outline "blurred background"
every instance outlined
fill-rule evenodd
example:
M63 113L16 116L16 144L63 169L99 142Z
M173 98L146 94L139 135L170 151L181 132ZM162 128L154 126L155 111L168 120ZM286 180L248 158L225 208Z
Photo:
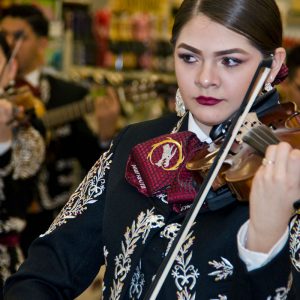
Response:
M0 0L0 10L12 4L31 3L42 9L50 22L50 42L47 51L47 66L53 68L66 78L87 86L91 93L97 94L106 83L114 86L120 102L122 111L119 128L130 123L158 117L169 111L173 111L175 94L177 88L174 75L172 49L169 43L173 17L182 0L38 0ZM300 44L300 0L277 0L282 15L284 27L284 46L288 50ZM89 300L100 299L100 289L103 270L101 270L91 287L76 300ZM93 127L92 118L89 125Z
M50 20L50 42L47 54L48 64L63 73L64 76L76 81L85 82L89 85L100 85L107 81L117 87L125 119L123 123L128 123L156 117L173 108L173 102L176 89L173 71L172 50L169 44L170 33L173 17L181 1L179 0L40 0L1 0L0 9L14 3L32 3L41 8ZM284 44L287 49L300 43L300 0L277 0L282 14L284 25Z

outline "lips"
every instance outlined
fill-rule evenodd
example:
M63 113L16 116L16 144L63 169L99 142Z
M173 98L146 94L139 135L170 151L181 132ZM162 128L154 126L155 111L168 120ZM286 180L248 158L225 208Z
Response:
M208 97L200 96L196 98L196 100L199 104L204 105L210 106L215 105L221 102L223 100L221 99L214 98L212 97Z

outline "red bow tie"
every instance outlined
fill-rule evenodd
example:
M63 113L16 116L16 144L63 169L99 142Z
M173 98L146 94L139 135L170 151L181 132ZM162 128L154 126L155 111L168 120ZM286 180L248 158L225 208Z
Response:
M207 144L200 142L194 133L187 131L163 135L140 144L136 145L132 150L127 162L125 178L132 185L137 188L139 192L149 197L161 194L167 194L167 201L174 206L178 206L178 204L186 204L192 202L196 194L196 190L193 184L193 177L191 172L185 168L186 164L194 155L198 151Z

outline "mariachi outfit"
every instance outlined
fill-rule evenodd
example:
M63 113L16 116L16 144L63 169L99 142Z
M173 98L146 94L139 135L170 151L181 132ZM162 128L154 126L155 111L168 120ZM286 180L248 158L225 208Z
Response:
M125 128L113 142L111 148L101 156L92 168L48 230L33 243L28 260L23 264L18 272L7 281L5 300L20 299L74 299L89 285L98 272L100 265L105 264L106 270L103 286L103 299L143 299L163 259L169 251L173 241L180 229L195 190L188 172L184 166L193 148L200 149L207 145L197 139L193 133L187 131L191 116L180 118L172 114L159 119L145 122ZM182 246L161 289L157 299L204 300L254 299L258 300L285 299L289 293L290 299L294 299L287 238L287 233L271 256L261 264L254 266L248 260L247 250L240 244L249 216L248 202L238 202L228 189L224 188L217 192L210 192ZM273 92L259 109L260 113L278 102L278 94Z
M20 127L15 130L13 142L1 143L0 166L0 288L2 289L5 280L16 271L23 260L23 256L19 246L20 234L25 225L26 209L35 192L36 180L36 176L40 168L44 158L45 150L45 146L43 138L37 130L30 126Z
M68 123L63 123L59 126L51 129L45 133L47 140L46 159L38 178L38 191L30 208L27 217L27 226L23 232L21 242L24 253L27 254L27 250L32 240L47 229L53 220L56 214L67 201L71 194L82 179L83 175L87 172L99 156L101 152L97 137L88 127L83 118L80 118ZM87 95L88 91L85 86L63 79L57 72L46 69L36 70L26 77L27 83L37 97L41 99L45 106L46 110L46 114L53 109L60 108L81 100ZM39 124L42 131L44 124Z

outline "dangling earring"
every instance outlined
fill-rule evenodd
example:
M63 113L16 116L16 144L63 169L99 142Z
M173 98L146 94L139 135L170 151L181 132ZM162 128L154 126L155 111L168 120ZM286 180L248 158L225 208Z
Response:
M267 82L264 86L264 90L267 92L271 91L273 88L272 84L269 82Z
M180 93L179 89L177 89L176 94L175 111L176 109L177 115L177 116L181 117L185 114L186 110L182 97Z
M266 82L264 86L264 91L269 92L273 89L273 87L271 83L272 81L273 83L273 76L269 76L271 77L269 78L271 82Z

